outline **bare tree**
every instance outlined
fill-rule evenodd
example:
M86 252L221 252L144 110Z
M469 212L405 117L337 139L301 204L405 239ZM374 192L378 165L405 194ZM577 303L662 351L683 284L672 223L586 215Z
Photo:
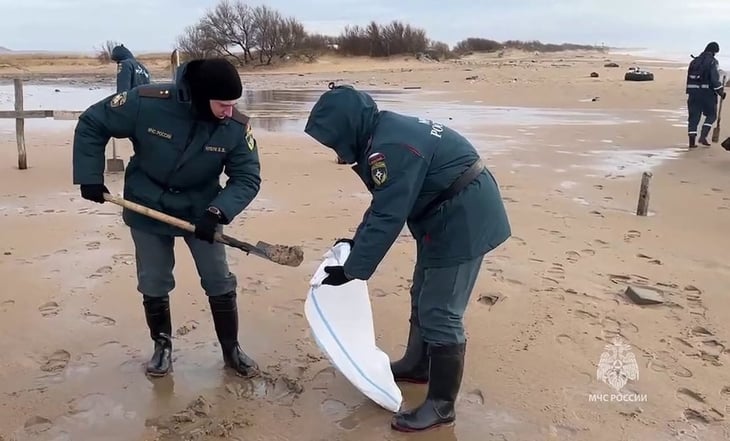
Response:
M365 28L355 26L346 28L339 38L339 51L344 54L353 55L366 55L374 57L387 56L410 53L414 54L424 52L428 49L429 42L424 29L416 28L398 21L394 21L385 26L372 22Z
M206 31L202 25L200 23L186 27L184 32L177 40L177 46L184 58L206 58L219 55L215 42L209 39Z
M237 61L240 65L244 65L253 59L251 55L251 33L253 25L253 16L250 7L238 0L234 2L227 0L222 0L215 8L207 12L201 20L200 24L206 36L216 47L219 54L228 56ZM238 48L241 51L233 52L234 48Z
M255 25L254 30L254 41L258 50L260 63L270 64L272 59L278 48L281 30L279 25L282 19L280 13L265 5L257 6L253 11L253 16Z

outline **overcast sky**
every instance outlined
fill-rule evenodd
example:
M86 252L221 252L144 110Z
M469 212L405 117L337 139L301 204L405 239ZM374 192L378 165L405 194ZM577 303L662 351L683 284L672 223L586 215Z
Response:
M430 38L453 44L466 37L479 36L498 40L513 39L536 39L546 42L570 42L616 46L649 47L671 50L699 52L710 40L715 40L730 53L730 0L512 0L337 0L271 0L267 2L248 2L253 6L264 3L301 20L308 30L338 35L345 24L365 24L372 20L383 22L398 19L426 29ZM216 4L219 0L0 0L0 45L17 50L89 51L107 39L121 41L135 52L171 50L177 37L187 25L195 23L208 7Z

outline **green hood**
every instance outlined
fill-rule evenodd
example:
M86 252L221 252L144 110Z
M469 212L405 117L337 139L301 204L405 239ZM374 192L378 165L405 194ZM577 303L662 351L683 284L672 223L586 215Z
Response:
M127 59L134 59L132 52L123 45L118 45L113 48L111 55L111 59L116 62L120 62Z
M379 111L375 102L367 93L358 91L350 86L335 86L321 96L312 108L304 130L307 134L322 144L334 150L340 158L349 164L356 163L367 147L376 123Z

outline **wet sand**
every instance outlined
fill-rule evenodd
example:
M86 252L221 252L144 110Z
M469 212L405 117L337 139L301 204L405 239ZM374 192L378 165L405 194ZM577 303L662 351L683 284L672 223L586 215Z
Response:
M239 278L240 343L266 371L263 378L245 381L224 371L207 304L185 243L177 242L176 288L172 294L174 373L167 379L147 380L142 369L152 350L136 285L132 242L115 205L84 202L70 181L72 122L47 122L27 130L30 169L17 171L12 121L0 121L0 276L5 283L0 299L1 394L0 435L7 440L372 440L721 440L730 437L729 305L726 294L730 273L727 227L730 216L730 154L716 145L687 152L682 71L666 64L646 65L658 78L652 83L623 83L626 57L568 53L550 55L515 55L511 58L474 57L454 63L378 62L378 70L366 70L359 62L306 66L258 78L246 73L244 80L253 89L325 89L328 80L343 79L367 88L400 92L377 95L382 106L434 118L465 131L475 141L502 188L515 236L486 259L466 317L469 344L456 426L409 437L389 430L390 415L362 395L332 368L311 337L302 310L310 276L333 241L354 231L370 197L347 166L337 166L331 153L300 132L312 96L289 92L286 102L245 105L262 120L269 111L289 116L287 124L274 117L256 128L264 179L259 197L226 233L242 240L303 246L305 259L301 267L285 267L229 249L231 268ZM378 345L394 359L401 355L407 334L408 292L415 249L412 240L403 234L370 283ZM639 379L629 382L622 392L646 396L645 402L591 402L590 394L612 394L612 388L595 377L603 347L618 335L629 343L638 363ZM664 304L639 306L624 295L627 286L653 287L661 292ZM634 216L642 171L653 171L649 217ZM422 386L402 385L406 407L418 404L426 390ZM122 175L107 175L107 185L115 194L122 191ZM131 150L126 140L118 142L125 163ZM622 68L602 68L607 59L620 63ZM0 88L0 108L10 108L4 99Z

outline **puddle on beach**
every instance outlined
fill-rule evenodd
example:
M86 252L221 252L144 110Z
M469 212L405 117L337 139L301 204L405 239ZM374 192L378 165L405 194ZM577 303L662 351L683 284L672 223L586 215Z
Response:
M635 111L629 117L623 112L592 109L564 109L490 106L481 102L471 103L442 99L443 92L394 89L364 89L371 93L381 109L401 112L443 122L455 128L474 141L480 151L491 154L500 154L525 147L535 135L534 129L550 126L622 125L640 123ZM239 108L251 116L254 129L302 135L308 113L324 89L291 89L273 90L249 89L244 91ZM25 109L83 110L94 102L114 92L111 85L46 84L28 83L24 85ZM638 168L652 168L673 155L674 151L637 151L616 149L602 153L597 151L585 152L584 156L600 158L589 167L610 173L631 173ZM26 124L27 130L57 129L72 130L77 121L57 121L50 119L27 119ZM663 119L672 125L682 125L685 111L681 108L675 110L649 109L642 113L648 118ZM13 84L0 84L0 110L11 110L13 106ZM518 137L486 133L489 126L517 126ZM13 135L15 128L13 119L1 119L0 134ZM612 145L612 139L600 140L604 145ZM520 164L515 167L535 167L530 164ZM587 143L592 141L578 140Z
M466 133L486 125L515 125L536 127L550 125L614 125L640 122L621 117L605 111L491 106L439 100L436 92L413 91L396 89L364 89L371 93L382 109L402 112L445 122ZM308 112L318 97L324 90L312 89L261 90L244 90L239 107L253 118L254 128L270 131L302 133ZM90 85L84 86L71 85L26 83L24 87L25 105L26 110L62 110L79 111L114 92L111 86ZM57 121L50 119L32 119L26 121L27 129L74 127L75 121ZM1 84L0 89L0 110L13 110L13 84ZM11 134L14 129L14 120L0 120L0 131Z

